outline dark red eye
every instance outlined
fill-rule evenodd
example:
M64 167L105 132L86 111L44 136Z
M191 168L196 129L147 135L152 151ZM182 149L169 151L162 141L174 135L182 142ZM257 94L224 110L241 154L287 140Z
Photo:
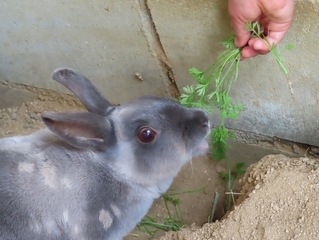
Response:
M155 138L156 134L157 134L155 130L150 127L141 127L138 132L137 135L138 140L143 143L148 143L152 142Z

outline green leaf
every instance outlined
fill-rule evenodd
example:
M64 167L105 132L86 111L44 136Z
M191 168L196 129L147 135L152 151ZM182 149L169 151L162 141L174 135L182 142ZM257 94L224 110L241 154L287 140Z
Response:
M192 86L186 86L182 88L183 89L181 90L187 94L193 94L194 92L194 87Z
M286 45L285 48L287 50L291 50L295 48L295 45L291 43L290 43Z
M206 96L207 90L207 85L202 84L198 84L195 88L196 95L197 93L199 97L200 96L203 97Z
M232 37L222 42L222 44L225 48L227 50L236 48L235 47L234 39L235 39L233 35ZM222 54L226 52L225 51L223 52L222 53Z
M194 67L193 67L189 69L189 72L192 77L199 82L201 81L204 76L204 73L201 71Z
M236 164L236 173L239 175L243 174L244 172L245 174L245 168L244 170L245 164L244 162L240 162Z
M227 172L221 172L220 175L223 180L230 181L231 179L231 174Z

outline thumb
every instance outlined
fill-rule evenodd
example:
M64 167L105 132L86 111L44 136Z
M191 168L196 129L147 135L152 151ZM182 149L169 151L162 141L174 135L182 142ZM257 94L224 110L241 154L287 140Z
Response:
M268 33L267 37L265 39L269 44L271 46L276 45L282 40L286 33L288 29L288 26L286 29L280 30L282 29L275 31L277 30L270 30Z

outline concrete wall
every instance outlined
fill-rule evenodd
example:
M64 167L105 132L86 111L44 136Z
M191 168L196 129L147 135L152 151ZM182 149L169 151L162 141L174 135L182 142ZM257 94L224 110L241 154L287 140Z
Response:
M203 70L211 64L222 49L220 43L232 34L225 0L130 0L89 1L75 0L38 0L22 1L14 0L8 1L0 0L0 81L13 82L61 91L65 91L62 87L50 80L50 74L55 67L66 66L74 68L90 78L112 102L120 103L142 95L177 96L182 86L194 83L188 75L188 68L195 66ZM231 93L234 100L246 104L247 109L238 120L227 123L229 127L256 133L319 146L319 74L317 58L319 54L319 1L296 1L296 13L292 27L281 45L292 43L297 46L294 50L283 53L283 57L290 71L288 80L280 71L270 54L241 62L239 78Z

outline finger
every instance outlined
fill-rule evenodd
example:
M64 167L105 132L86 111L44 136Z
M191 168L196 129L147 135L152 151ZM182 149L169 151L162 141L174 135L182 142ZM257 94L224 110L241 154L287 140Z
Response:
M250 33L251 32L247 31L246 26L244 22L235 21L234 23L233 21L233 26L235 33L236 37L235 38L235 46L239 48L245 46L248 42L250 38Z
M284 30L277 31L270 29L269 29L267 37L265 39L270 45L271 46L275 46L282 40L286 33L288 29L284 29Z
M252 5L244 1L236 0L229 0L228 3L228 9L231 20L231 23L236 36L235 39L235 46L240 48L241 47L245 46L247 44L250 37L250 32L246 30L248 29L246 27L246 23L256 19L261 13L258 9L256 14L255 11L251 11Z
M260 54L265 54L271 51L271 49L279 44L285 35L286 33L286 31L274 31L270 29L269 28L267 35L264 39L257 38L253 38L249 40L248 45L253 49Z
M259 53L254 50L254 49L249 46L245 46L245 48L244 46L241 52L241 60L242 60L253 57L259 54Z
M280 1L274 0L272 1L265 1L265 9L263 10L264 18L261 23L267 30L265 33L267 37L265 39L272 45L276 45L283 39L289 28L292 22L294 9L294 0Z
M266 39L253 38L249 40L248 45L249 47L260 54L265 54L269 52L271 47L271 45L267 43L267 39Z
M250 33L247 33L247 31L243 33L239 33L235 31L236 34L235 41L234 43L237 48L240 48L246 45L250 37Z
M235 39L235 46L241 48L239 47L244 47L248 42L250 38L250 33L247 29L246 24L248 22L258 21L260 16L262 15L261 9L260 8L257 3L257 1L239 0L228 0L228 10L231 20L232 26L234 30L236 36Z

